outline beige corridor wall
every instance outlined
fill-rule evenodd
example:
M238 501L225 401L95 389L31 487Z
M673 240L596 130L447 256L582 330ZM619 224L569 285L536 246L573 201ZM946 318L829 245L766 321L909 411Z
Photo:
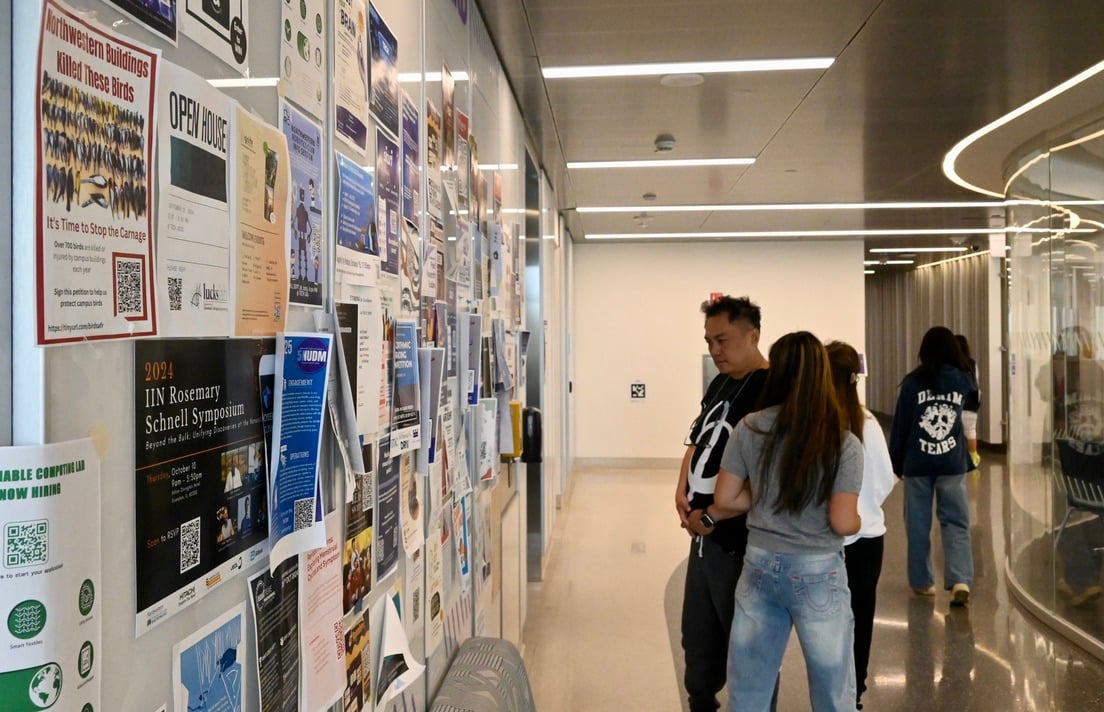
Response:
M675 244L576 244L574 251L574 341L572 350L574 455L575 459L611 458L681 458L688 423L696 415L702 392L702 356L706 354L700 306L712 291L752 297L763 309L762 347L765 355L773 340L792 330L810 330L823 339L842 339L864 351L864 300L863 247L861 241L822 242ZM630 400L630 384L638 381L646 384L646 399Z

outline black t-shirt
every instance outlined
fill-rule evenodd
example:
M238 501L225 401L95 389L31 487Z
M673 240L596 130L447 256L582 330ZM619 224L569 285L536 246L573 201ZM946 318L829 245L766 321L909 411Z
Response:
M757 369L740 380L721 374L711 382L701 403L701 410L691 427L686 444L696 446L690 462L688 476L688 492L692 509L703 509L713 502L713 491L722 456L730 434L741 419L753 410L766 381L767 369ZM746 515L718 522L711 537L731 552L740 549L746 544Z

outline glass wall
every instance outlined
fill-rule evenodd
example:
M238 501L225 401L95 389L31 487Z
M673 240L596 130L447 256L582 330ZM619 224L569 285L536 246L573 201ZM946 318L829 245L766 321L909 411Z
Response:
M1009 312L1010 544L1009 572L1014 589L1042 615L1055 618L1058 626L1104 657L1104 519L1104 334L1104 139L1099 134L1104 125L1092 125L1053 143L1060 146L1025 157L1008 185L1009 223L1018 231L1011 235L1008 266Z

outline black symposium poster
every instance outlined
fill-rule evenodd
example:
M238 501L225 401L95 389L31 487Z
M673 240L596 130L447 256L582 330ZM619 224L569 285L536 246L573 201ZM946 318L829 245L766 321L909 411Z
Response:
M273 339L175 339L135 341L135 475L137 636L196 601L267 553L266 469L261 415L263 394L257 380L260 356L274 353Z

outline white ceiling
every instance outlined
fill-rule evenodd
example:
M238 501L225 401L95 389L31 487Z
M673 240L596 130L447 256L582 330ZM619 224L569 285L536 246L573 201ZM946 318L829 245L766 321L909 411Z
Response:
M541 162L556 187L574 240L601 233L777 231L919 228L983 228L1000 209L788 211L657 213L641 221L632 214L577 213L578 206L941 201L976 201L983 198L951 183L940 170L944 154L968 134L1104 58L1099 32L1104 25L1104 2L1097 0L623 0L480 0L479 4L520 104ZM697 87L666 88L654 77L544 80L541 67L658 62L825 57L836 58L828 70L710 75ZM567 170L565 161L756 156L754 166L649 169ZM659 133L670 133L678 140L674 151L657 155L653 143ZM917 238L867 238L868 247L916 243ZM924 243L948 244L950 237L923 237ZM642 199L649 192L657 194L654 204Z

